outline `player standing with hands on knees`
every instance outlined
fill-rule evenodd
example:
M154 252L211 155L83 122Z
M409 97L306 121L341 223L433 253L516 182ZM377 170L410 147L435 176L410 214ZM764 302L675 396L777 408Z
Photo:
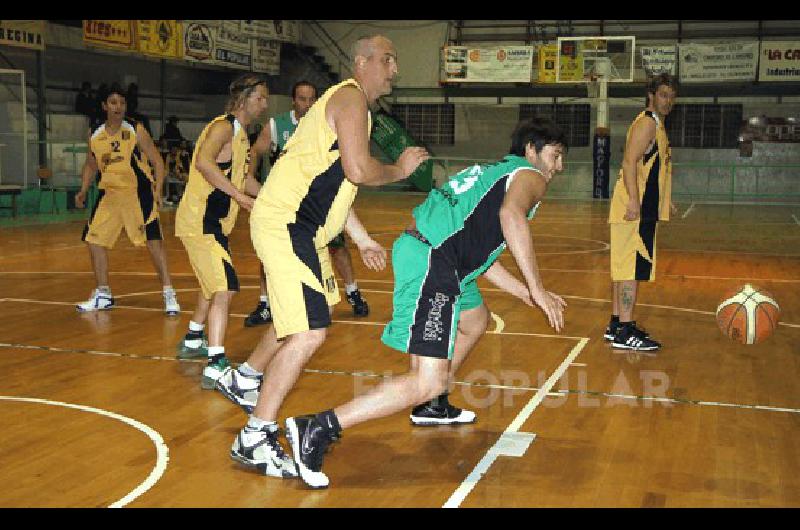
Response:
M410 372L386 380L374 389L338 407L315 414L286 418L286 430L300 476L311 488L326 488L330 480L321 470L326 447L344 430L368 420L388 416L413 405L429 402L412 410L411 418L414 423L462 423L475 420L475 414L447 405L447 390L455 372L486 330L490 315L475 282L481 274L499 288L542 310L553 328L559 332L563 326L564 299L544 289L538 269L528 221L534 216L552 178L563 169L563 158L567 145L563 132L552 122L535 119L519 124L513 133L510 154L498 162L470 167L457 174L441 187L430 192L425 202L415 208L411 224L394 243L392 257L394 276L393 315L383 332L382 341L390 347L410 354ZM523 276L522 282L504 268L497 259L507 245ZM453 409L455 416L435 414L437 410Z
M656 238L658 222L668 221L670 214L677 211L671 199L671 178L672 172L671 151L664 123L665 117L671 112L677 93L677 81L673 76L663 73L650 79L647 84L646 109L637 116L628 130L622 167L613 192L609 216L612 289L612 315L603 338L611 341L614 348L648 351L658 350L662 345L635 324L633 317L639 281L654 282L656 265Z

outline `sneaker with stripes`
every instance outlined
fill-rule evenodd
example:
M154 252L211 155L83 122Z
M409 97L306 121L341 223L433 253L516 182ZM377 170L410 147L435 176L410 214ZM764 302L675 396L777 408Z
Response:
M658 350L662 345L651 338L644 332L636 327L632 322L621 326L617 331L612 341L612 348L635 350L640 351L651 351Z

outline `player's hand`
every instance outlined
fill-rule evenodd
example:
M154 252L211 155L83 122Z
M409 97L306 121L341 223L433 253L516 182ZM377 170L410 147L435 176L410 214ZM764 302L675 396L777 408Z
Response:
M379 244L371 239L364 244L359 246L359 252L366 267L375 271L382 271L386 265L386 250Z
M79 208L84 208L85 206L85 201L87 192L84 190L80 190L75 196L75 206Z
M241 208L243 208L248 211L251 211L254 204L254 199L246 194L239 192L234 198Z
M400 167L405 178L412 174L417 168L421 164L430 158L429 154L423 147L407 147L398 158L396 163L398 167Z
M635 199L631 199L626 207L626 211L623 217L624 220L629 221L634 221L639 219L641 207L639 201Z
M567 304L560 296L542 289L535 291L531 291L530 294L532 301L541 308L547 317L550 325L558 332L563 328L563 312Z

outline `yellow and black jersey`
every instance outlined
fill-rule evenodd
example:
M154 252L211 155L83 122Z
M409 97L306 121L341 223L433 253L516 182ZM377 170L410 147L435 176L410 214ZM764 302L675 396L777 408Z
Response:
M363 91L355 79L349 79L330 88L315 102L302 119L284 147L282 154L273 167L256 201L251 217L251 228L274 228L296 223L302 226L303 231L312 235L317 246L322 247L341 232L350 208L356 196L357 187L345 178L338 145L338 139L328 124L325 114L328 101L339 88L350 84ZM371 116L367 110L368 126L371 130Z
M117 131L113 133L109 131L105 123L99 125L91 133L89 149L97 164L99 172L98 183L98 188L103 189L113 188L118 189L125 188L136 189L143 186L151 186L154 179L152 169L146 156L137 145L138 133L143 130L141 124L130 118L126 117Z
M246 130L232 114L220 115L207 125L198 138L191 162L187 184L176 214L176 236L199 236L203 234L219 234L228 235L233 228L239 211L239 204L227 194L216 188L207 181L196 167L196 156L211 127L217 122L228 121L233 128L233 136L231 146L231 160L217 163L219 168L224 175L237 189L242 190L244 186L250 146Z
M665 128L663 123L654 112L645 110L636 117L626 135L626 145L634 125L641 119L653 119L656 123L656 135L652 146L637 163L636 175L641 207L640 221L668 221L670 212L671 182L672 171L671 162L671 151ZM629 198L624 182L622 169L620 169L619 176L614 189L609 216L609 223L620 223L627 222L623 219Z

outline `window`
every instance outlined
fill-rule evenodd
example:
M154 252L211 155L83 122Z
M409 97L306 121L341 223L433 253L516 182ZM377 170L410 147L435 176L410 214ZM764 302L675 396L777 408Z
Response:
M411 137L421 143L426 144L454 145L454 104L393 104L391 110L394 117L404 126Z
M741 104L677 104L666 118L665 125L671 146L676 147L711 148L738 148L743 110Z
M587 104L521 104L519 115L520 121L538 117L551 119L564 131L570 147L584 147L589 146L591 115L591 106Z

